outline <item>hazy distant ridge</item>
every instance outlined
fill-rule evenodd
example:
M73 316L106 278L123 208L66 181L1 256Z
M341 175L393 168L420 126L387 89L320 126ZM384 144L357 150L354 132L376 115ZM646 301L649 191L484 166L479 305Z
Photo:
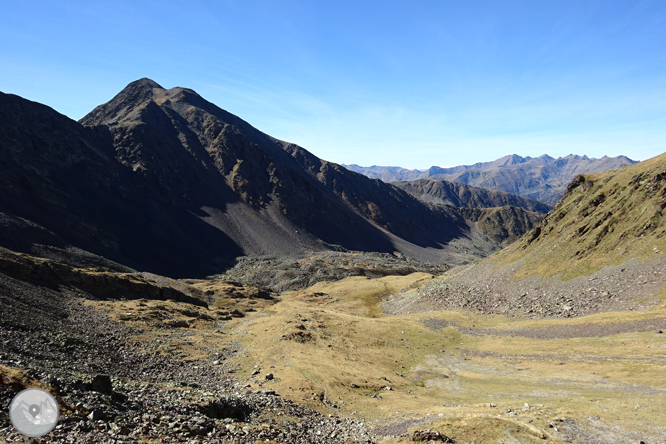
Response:
M343 165L348 169L386 182L407 181L427 178L445 180L464 183L474 186L516 194L542 202L552 206L562 197L569 182L578 174L589 174L607 171L636 163L625 156L594 158L572 154L564 157L554 158L545 154L535 158L511 154L490 162L482 162L471 165L463 165L445 168L433 166L426 170L413 170L397 167L376 166L364 167L356 165Z

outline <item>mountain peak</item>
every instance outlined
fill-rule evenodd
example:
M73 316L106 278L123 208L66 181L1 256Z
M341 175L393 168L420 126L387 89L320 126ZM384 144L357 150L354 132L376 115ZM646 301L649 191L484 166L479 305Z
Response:
M156 82L148 78L142 78L128 84L113 100L120 99L124 101L141 102L153 97L155 94L154 89L164 90L164 88Z
M131 87L135 88L139 87L144 88L155 88L164 89L163 87L153 80L146 77L139 79L130 83L126 88L126 89Z
M498 163L499 163L503 165L513 165L523 163L527 160L526 159L516 154L511 154L498 159Z
M156 97L156 90L164 91L164 88L150 78L142 78L130 83L110 101L97 107L92 111L81 119L80 123L87 125L105 124L111 121L116 121L121 119L134 109L143 103Z

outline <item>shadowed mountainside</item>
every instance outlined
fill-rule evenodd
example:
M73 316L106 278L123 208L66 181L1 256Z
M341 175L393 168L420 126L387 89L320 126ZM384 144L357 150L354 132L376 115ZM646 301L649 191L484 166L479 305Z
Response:
M506 245L511 244L537 225L543 217L543 214L527 211L522 208L508 205L506 206L491 208L462 208L461 211L466 220L471 221L476 223L477 227L497 242Z
M413 245L415 249L427 247L438 248L469 229L460 215L449 208L425 205L405 193L390 186L347 171L337 165L319 159L300 147L270 137L233 115L204 100L193 91L185 88L163 89L151 81L145 79L132 84L110 102L95 109L80 122L88 126L107 126L113 136L118 160L135 171L141 171L139 179L156 188L156 195L178 196L182 193L207 213L206 222L229 234L246 253L257 255L270 254L280 256L338 245L347 249L391 252L397 249L395 235ZM207 173L224 180L236 198L232 205L221 208L222 198L205 202L196 191L187 186ZM193 169L189 176L183 173L183 164ZM172 185L164 180L171 180L173 171L179 171ZM201 182L207 188L214 182L207 178ZM165 151L165 147L173 147L174 154Z
M192 90L178 87L166 90L152 80L142 79L131 83L109 102L94 109L78 123L45 106L10 94L0 94L0 149L2 161L0 165L0 245L16 251L40 255L79 266L99 265L119 271L139 269L171 276L201 276L218 272L240 256L303 257L314 251L330 250L395 251L424 260L443 260L454 263L482 257L498 249L498 243L465 219L458 208L421 202L403 190L320 159L300 147L270 137L239 118L205 100Z
M140 169L128 168L117 159L112 137L107 127L85 127L45 106L9 94L0 94L0 148L2 160L0 167L0 243L10 249L68 261L83 266L91 264L127 271L127 267L174 272L189 273L202 270L201 266L215 258L233 257L243 252L226 234L213 228L198 216L198 208L182 204L183 194L160 193L159 189L150 189L153 183L141 179ZM209 177L209 188L199 185L212 201L215 197L222 202L234 202L234 196L224 181ZM159 183L177 175L171 174L159 179Z
M475 223L476 227L500 244L507 245L513 242L537 225L545 213L551 210L549 206L540 202L514 194L471 186L461 183L430 179L419 179L414 181L398 182L390 183L425 202L457 207L465 220Z
M562 197L569 182L578 174L589 174L607 171L636 163L625 156L607 157L596 159L585 156L571 155L555 159L545 154L537 158L523 157L513 154L501 158L491 162L479 163L445 168L434 166L424 171L382 166L362 167L355 165L344 165L349 169L387 182L415 180L425 178L437 179L463 183L479 187L516 194L536 200L552 206Z

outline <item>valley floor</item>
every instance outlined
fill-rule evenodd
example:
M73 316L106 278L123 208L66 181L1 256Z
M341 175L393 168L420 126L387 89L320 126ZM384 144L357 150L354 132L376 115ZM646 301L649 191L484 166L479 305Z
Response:
M319 284L303 292L287 294L270 310L242 321L228 333L243 336L245 369L254 364L275 373L275 380L264 382L262 373L249 380L254 388L270 387L300 403L332 413L361 418L378 434L387 436L389 442L402 442L399 436L415 428L431 428L460 442L595 442L632 443L638 441L663 442L666 435L666 383L662 376L666 363L666 302L663 299L646 311L609 312L579 318L533 320L474 314L461 311L435 311L382 317L379 302L404 297L433 279L430 275L416 274L405 277L386 277L381 279L351 278L332 284Z
M1 398L3 415L14 391L22 386L43 385L60 394L63 409L62 427L41 442L107 442L364 442L404 443L419 439L463 443L609 443L666 443L666 292L657 283L643 303L578 317L537 319L431 306L399 311L424 295L423 290L453 280L451 272L443 279L423 272L375 279L357 276L269 296L252 291L219 298L211 309L171 300L94 300L74 291L44 289L41 296L21 281L3 276L0 287L5 308L0 341ZM55 320L37 312L33 322L49 335L20 329L22 304L51 300ZM99 372L113 375L113 394L93 391L89 382ZM229 287L227 281L184 281L213 295ZM5 416L0 416L0 439L17 439ZM59 319L68 319L69 331L55 331L64 328Z

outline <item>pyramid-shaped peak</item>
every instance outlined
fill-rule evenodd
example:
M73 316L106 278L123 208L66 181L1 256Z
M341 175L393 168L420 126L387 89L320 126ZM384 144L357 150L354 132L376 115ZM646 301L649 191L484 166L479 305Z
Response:
M130 83L116 96L125 100L129 99L132 100L144 100L154 95L154 89L163 90L165 89L156 82L148 78L143 78L138 80L137 80Z
M516 154L512 154L504 157L498 160L502 160L504 165L511 165L523 163L526 162L524 158Z
M155 88L164 89L163 87L153 80L146 77L145 77L138 80L134 81L127 85L128 86L124 89L131 88L133 89L138 88Z
M148 78L143 78L130 83L110 101L97 107L82 119L81 118L80 123L90 125L106 123L113 121L117 121L125 117L138 107L147 101L152 100L156 97L156 92L165 91L158 83Z
M124 99L125 100L138 100L142 101L154 95L154 90L157 89L163 90L164 88L156 82L148 78L143 78L130 83L116 96Z

